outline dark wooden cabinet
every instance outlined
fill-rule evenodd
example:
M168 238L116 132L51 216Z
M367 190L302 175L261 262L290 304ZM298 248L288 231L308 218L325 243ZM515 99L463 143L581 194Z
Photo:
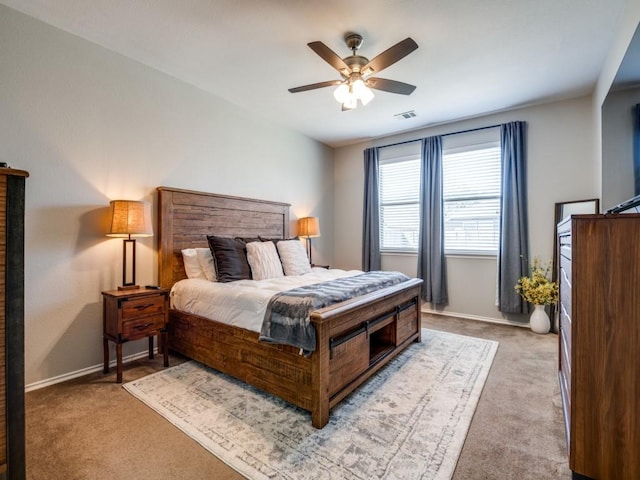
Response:
M640 214L609 214L605 215L575 215L558 224L558 250L560 291L559 312L559 378L568 444L569 465L576 478L586 477L603 480L637 479L640 474Z
M158 348L164 357L164 367L168 366L167 328L169 305L169 290L140 288L129 290L115 290L102 292L103 298L103 334L104 374L109 372L109 359L108 340L116 343L116 350L117 372L116 377L117 383L122 383L122 344L129 341L136 340L148 337L149 345L149 358L153 360L153 336L159 336Z
M29 173L23 171L0 167L0 478L13 480L24 479L26 474L25 465L24 355L24 232L25 180Z

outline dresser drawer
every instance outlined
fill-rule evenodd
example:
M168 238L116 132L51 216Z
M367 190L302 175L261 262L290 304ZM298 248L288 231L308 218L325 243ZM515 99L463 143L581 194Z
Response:
M572 320L570 314L566 309L564 304L560 304L560 328L569 346L571 346L571 342Z
M149 315L159 314L164 312L165 302L165 295L155 295L153 296L149 296L124 300L121 305L123 321Z
M559 377L560 386L562 389L563 398L570 399L571 397L571 392L570 371L566 370L560 370ZM567 366L567 363L562 366Z
M572 298L572 292L570 288L565 288L563 284L560 289L560 302L559 304L561 313L567 317L571 318L572 314L572 306L571 302Z
M571 417L571 402L570 379L566 378L565 373L561 370L558 377L559 379L561 398L565 423L565 430L567 438L567 448L570 449L571 447L570 433Z
M163 313L158 315L147 316L132 320L123 322L122 337L125 339L134 339L140 337L148 336L150 333L162 330L165 326L165 316Z
M560 272L559 279L561 283L566 285L571 286L572 282L572 261L564 256L560 256Z
M566 379L568 384L570 384L571 374L571 342L569 338L565 335L565 331L561 329L559 342L560 344L560 361L561 369Z
M571 235L564 235L559 237L560 256L571 260L572 256L572 239Z

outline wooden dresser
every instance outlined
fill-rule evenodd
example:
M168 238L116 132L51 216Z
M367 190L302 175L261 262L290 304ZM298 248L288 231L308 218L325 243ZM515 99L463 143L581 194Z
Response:
M25 179L29 174L24 171L0 167L0 479L25 479L25 429L24 406L24 229Z
M640 214L611 214L607 215L575 215L558 224L558 249L560 289L559 376L568 445L569 465L576 478L592 478L602 480L638 479L640 475Z

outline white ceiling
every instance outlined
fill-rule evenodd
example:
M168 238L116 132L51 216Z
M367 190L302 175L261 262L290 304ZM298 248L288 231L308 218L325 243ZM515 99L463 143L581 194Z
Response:
M95 0L0 0L6 5L197 86L270 121L282 124L331 146L335 146L514 107L591 93L621 17L626 0ZM305 44L320 40L342 57L350 54L342 39L346 32L358 32L365 38L360 54L370 59L410 35L420 48L378 75L418 86L410 97L376 91L376 98L367 106L343 113L332 95L333 87L292 94L286 89L341 77ZM413 109L418 116L408 120L396 120L393 115Z

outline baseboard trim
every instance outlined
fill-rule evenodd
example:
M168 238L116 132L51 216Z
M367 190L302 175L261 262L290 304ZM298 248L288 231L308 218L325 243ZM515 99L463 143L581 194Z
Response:
M100 364L54 377L31 383L25 386L25 392L29 392L67 381L76 378L101 371L104 365ZM499 319L468 314L433 310L424 307L420 310L424 313L460 318L477 321L520 327L528 328L527 324L517 322L513 322L505 319ZM143 351L124 357L123 358L123 364L148 356L148 350ZM110 361L110 368L116 367L116 359Z
M465 319L490 323L512 326L524 328L529 328L529 325L525 323L519 322L510 321L506 319L500 319L489 317L480 316L468 314L444 311L440 311L434 310L428 308L422 307L421 312L430 314L437 315L460 318Z
M79 370L31 383L25 386L25 392L29 392L67 381L75 378L102 371L103 369L103 364L99 364ZM142 358L148 358L148 350L143 351L123 357L123 364ZM110 368L114 368L117 362L114 358L109 364ZM153 353L157 353L157 348L155 348Z

